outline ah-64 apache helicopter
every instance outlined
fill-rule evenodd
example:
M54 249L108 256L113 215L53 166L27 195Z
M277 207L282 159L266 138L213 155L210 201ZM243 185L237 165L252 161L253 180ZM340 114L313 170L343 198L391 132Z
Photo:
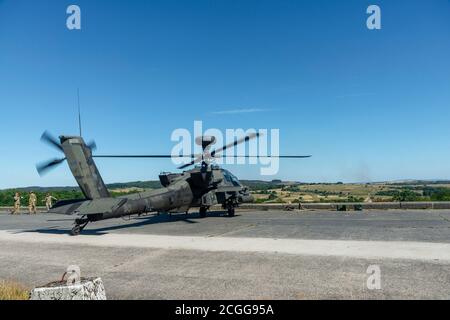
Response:
M234 216L235 209L241 202L251 202L253 199L248 189L240 183L238 179L227 170L210 163L214 158L227 157L223 152L240 144L258 137L258 133L251 134L210 152L209 148L215 143L215 138L211 136L203 136L196 138L196 143L202 146L203 153L199 155L188 155L193 160L179 167L181 169L200 163L192 169L178 173L163 173L159 175L162 188L114 198L110 194L92 158L171 158L171 155L93 155L92 151L96 148L95 142L86 144L81 136L60 136L58 140L45 131L40 139L64 153L65 157L38 164L36 168L40 175L66 160L73 175L86 199L63 200L56 203L48 212L54 213L80 216L74 222L70 235L78 235L88 223L101 220L151 212L187 212L192 207L199 207L199 215L204 218L210 206L217 203L227 210L229 216ZM311 156L276 156L280 158L305 158ZM259 157L257 156L243 155L233 157Z

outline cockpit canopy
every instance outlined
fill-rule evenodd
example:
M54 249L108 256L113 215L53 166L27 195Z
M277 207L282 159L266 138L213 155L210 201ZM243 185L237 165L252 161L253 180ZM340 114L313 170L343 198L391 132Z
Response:
M242 187L242 186L237 177L232 174L232 173L227 170L222 168L221 170L224 177L225 182L228 183L232 184L234 186L238 187Z

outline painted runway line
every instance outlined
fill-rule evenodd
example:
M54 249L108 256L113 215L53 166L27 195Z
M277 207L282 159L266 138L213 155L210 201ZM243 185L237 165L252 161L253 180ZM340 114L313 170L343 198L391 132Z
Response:
M222 237L180 236L133 234L116 234L112 233L100 235L81 235L74 237L68 235L31 232L24 232L17 230L1 230L0 235L0 241L68 245L84 245L102 247L123 247L194 250L207 251L276 253L299 255L345 257L370 259L379 258L425 260L434 260L450 262L450 243L413 242L405 241L364 241L342 240L317 240L295 239L254 238Z

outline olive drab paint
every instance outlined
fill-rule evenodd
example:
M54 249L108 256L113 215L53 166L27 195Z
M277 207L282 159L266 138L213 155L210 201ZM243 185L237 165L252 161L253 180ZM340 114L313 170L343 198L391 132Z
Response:
M68 162L71 171L85 197L90 200L110 197L110 194L106 187L94 162L92 156L92 151L84 142L83 138L79 137L71 137L61 136L60 139L62 148Z

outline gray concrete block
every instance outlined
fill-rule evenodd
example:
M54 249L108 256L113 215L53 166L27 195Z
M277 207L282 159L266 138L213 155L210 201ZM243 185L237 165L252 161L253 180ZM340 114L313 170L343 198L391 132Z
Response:
M431 203L432 205L432 209L450 209L450 202L433 202Z
M81 279L80 284L71 285L67 285L65 281L60 281L46 285L46 286L34 288L30 294L30 300L106 300L106 295L104 286L101 278L91 278L87 279Z
M432 209L432 206L431 202L401 202L400 205L401 209L423 209L421 210L428 209Z
M399 202L373 202L371 203L363 203L361 204L364 211L365 210L375 209L382 210L397 209L401 209L400 204Z

